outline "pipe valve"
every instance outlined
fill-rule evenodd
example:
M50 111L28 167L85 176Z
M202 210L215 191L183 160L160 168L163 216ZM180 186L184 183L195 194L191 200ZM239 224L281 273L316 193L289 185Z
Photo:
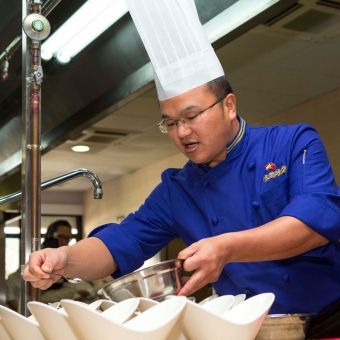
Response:
M49 22L43 15L35 13L32 13L25 17L23 21L23 29L25 33L30 39L38 41L41 41L45 39L49 36L51 29L50 23Z

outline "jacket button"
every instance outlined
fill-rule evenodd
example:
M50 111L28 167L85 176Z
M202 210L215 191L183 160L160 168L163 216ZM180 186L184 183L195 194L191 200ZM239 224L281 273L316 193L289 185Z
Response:
M218 217L214 217L214 219L213 217L211 221L214 226L218 225L219 221L219 218Z
M260 203L257 201L253 201L251 204L254 209L259 209L260 207Z
M255 162L251 162L247 164L247 168L249 172L250 171L254 170L255 166Z

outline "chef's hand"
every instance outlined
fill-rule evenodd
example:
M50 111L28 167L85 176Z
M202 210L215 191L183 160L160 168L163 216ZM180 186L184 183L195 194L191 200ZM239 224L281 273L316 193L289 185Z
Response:
M35 252L30 255L28 263L26 265L23 275L23 280L31 282L32 287L38 288L44 290L50 287L54 283L60 280L60 275L63 275L67 262L67 247L61 247L59 248L48 248Z
M187 296L208 284L218 280L224 266L227 262L227 248L224 241L225 236L220 235L214 237L203 239L190 245L178 254L178 258L184 260L184 271L193 272L189 279L178 293L178 295L182 295Z

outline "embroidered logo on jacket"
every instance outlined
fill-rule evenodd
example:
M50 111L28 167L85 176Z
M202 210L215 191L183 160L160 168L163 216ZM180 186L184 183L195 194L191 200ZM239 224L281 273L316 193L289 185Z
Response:
M276 170L276 165L275 164L271 162L272 163L267 163L266 168L265 166L266 171L272 170Z
M263 180L265 183L271 179L275 178L282 175L287 172L287 167L284 165L281 166L281 168L277 168L277 166L273 163L267 163L267 164L265 167L266 171L269 171L270 172L264 175Z

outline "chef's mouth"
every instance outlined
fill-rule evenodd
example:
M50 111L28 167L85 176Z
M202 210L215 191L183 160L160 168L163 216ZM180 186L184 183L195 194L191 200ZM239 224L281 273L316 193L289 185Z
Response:
M199 144L199 142L194 142L190 143L184 143L183 145L186 152L192 152L196 150Z

